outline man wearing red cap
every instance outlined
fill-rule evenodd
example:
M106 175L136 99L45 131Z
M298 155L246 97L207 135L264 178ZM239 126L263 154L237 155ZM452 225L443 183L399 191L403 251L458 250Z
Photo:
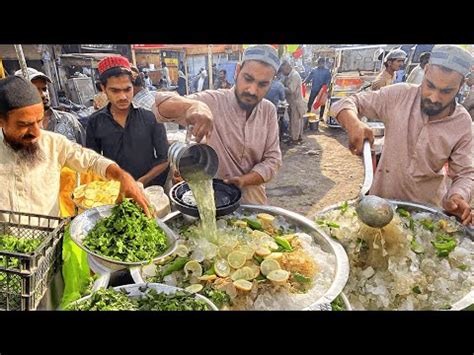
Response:
M154 185L165 185L168 173L168 162L167 158L168 144L164 125L156 121L154 114L150 111L139 107L132 102L133 96L133 80L131 67L127 58L120 56L111 56L100 61L98 67L101 85L109 101L107 106L91 115L86 129L86 146L115 161L125 170L145 186Z

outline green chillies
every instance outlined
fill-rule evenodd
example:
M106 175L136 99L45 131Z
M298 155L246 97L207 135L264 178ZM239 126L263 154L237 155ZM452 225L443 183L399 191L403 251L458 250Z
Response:
M254 230L263 230L262 224L259 222L255 220L247 219L249 218L244 218L243 220L247 223L250 228Z
M280 246L286 251L293 251L293 249L291 245L288 240L285 239L280 237L275 237L275 242Z
M450 237L446 235L442 234L438 234L440 235L437 235L435 241L431 241L431 245L432 244L436 250L436 252L438 257L447 257L451 251L453 251L457 244L457 243L454 237Z
M178 257L171 263L166 265L161 273L162 277L169 275L174 272L183 269L185 265L190 259L187 257Z

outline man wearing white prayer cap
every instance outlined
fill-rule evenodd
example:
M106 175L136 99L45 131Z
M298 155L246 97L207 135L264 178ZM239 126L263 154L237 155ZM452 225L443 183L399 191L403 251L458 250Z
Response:
M342 99L331 107L332 114L348 132L350 149L353 154L361 154L364 140L373 141L373 131L358 118L363 116L383 121L385 125L385 139L382 155L376 170L370 193L384 198L414 202L443 208L449 213L455 215L465 224L471 223L472 219L470 204L472 183L474 179L474 169L472 165L471 149L472 145L471 117L464 107L456 102L455 98L471 69L474 59L466 50L453 45L436 45L432 50L430 63L426 65L424 80L421 85L400 83L384 87L377 91L364 92ZM446 164L448 168L448 176L452 182L448 188L443 168Z

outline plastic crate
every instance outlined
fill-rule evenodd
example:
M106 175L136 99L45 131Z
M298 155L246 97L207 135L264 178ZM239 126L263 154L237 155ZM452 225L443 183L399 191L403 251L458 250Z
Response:
M51 280L62 264L62 242L65 226L68 220L56 217L0 210L0 235L5 234L33 239L42 239L40 244L33 253L21 253L9 252L0 250L0 272L0 310L35 310L48 289Z

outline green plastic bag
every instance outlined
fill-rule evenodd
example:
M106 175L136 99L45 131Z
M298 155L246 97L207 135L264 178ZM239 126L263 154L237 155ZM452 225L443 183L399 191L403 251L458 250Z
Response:
M72 241L70 234L69 226L67 226L64 236L62 256L63 260L62 273L64 281L64 291L60 308L63 309L68 304L82 297L82 295L86 290L90 280L90 270L87 259L87 254Z

